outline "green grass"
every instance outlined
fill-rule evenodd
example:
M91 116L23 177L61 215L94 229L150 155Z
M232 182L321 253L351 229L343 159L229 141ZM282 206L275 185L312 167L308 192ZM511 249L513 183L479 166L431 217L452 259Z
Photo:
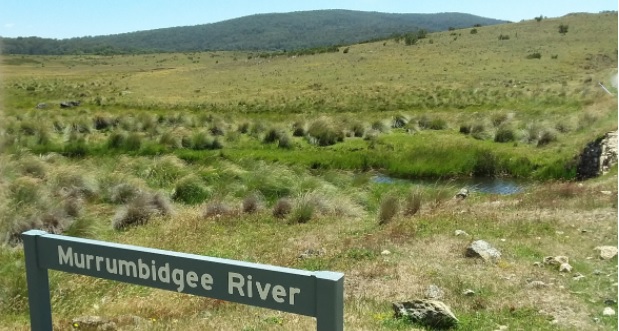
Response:
M617 167L604 177L575 184L575 158L587 143L617 128L617 100L596 86L616 73L617 15L579 15L487 27L430 34L412 47L389 41L350 45L347 52L264 59L241 52L203 52L199 64L177 54L102 56L2 56L0 155L0 228L4 234L63 216L64 234L197 254L306 269L340 271L346 273L345 328L353 330L410 330L408 322L394 319L390 303L420 297L431 283L446 291L445 300L460 320L459 330L497 329L500 324L513 329L560 330L617 329L617 319L601 317L605 297L617 298L616 278L617 260L597 260L595 246L617 243ZM114 318L128 314L158 321L135 330L203 329L244 330L315 329L315 322L309 318L57 272L51 272L51 291L56 328L67 328L74 317L94 314ZM28 316L22 249L4 246L0 250L0 329L26 329ZM460 188L448 180L459 177L505 175L531 179L525 192L510 196L475 193L460 202L452 198ZM472 239L484 239L502 251L502 261L494 266L463 257L463 251ZM533 263L552 255L568 255L575 270L587 276L578 282L550 267L534 268ZM407 179L428 179L436 184L411 187L410 182L376 183L371 179L378 174ZM535 291L525 286L531 277L553 285ZM79 108L60 109L59 101L81 100ZM114 219L143 224L114 230ZM387 196L403 208L381 207ZM558 24L569 24L569 32L562 36L557 31ZM467 287L477 292L473 297L460 295ZM323 252L306 258L298 258L305 251ZM470 237L454 236L455 230L465 230ZM47 109L33 109L40 101L48 104ZM541 59L525 58L538 51Z

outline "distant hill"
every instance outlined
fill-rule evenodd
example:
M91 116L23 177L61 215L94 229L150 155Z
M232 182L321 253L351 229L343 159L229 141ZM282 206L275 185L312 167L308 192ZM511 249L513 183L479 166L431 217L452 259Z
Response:
M73 38L60 40L35 37L1 38L3 54L103 54L169 52L218 50L262 50L266 51L293 50L351 44L372 40L387 38L391 35L413 32L422 29L430 32L481 25L494 25L508 22L461 13L413 14L397 14L343 10L318 10L286 13L252 15L210 24L159 29L103 36Z

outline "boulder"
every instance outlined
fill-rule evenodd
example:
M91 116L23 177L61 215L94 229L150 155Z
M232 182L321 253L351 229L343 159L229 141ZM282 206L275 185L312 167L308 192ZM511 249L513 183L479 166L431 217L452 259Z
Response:
M441 329L446 329L456 326L459 321L447 305L440 301L434 300L417 299L411 301L399 302L393 303L393 308L396 318L405 318L414 323L415 323L432 328Z
M594 250L599 250L600 252L600 258L605 260L614 258L618 253L618 248L614 246L599 246L594 248L596 249Z
M466 188L462 188L455 196L455 198L459 199L463 199L467 198L469 194L469 190Z
M438 300L443 299L444 295L444 291L437 286L433 284L430 284L426 290L425 295L426 300L427 299Z
M75 107L80 105L80 101L64 101L60 103L60 107L63 108L70 108Z
M471 243L467 248L465 252L465 257L477 257L481 258L486 261L497 263L501 257L501 253L487 242L483 240L476 240Z

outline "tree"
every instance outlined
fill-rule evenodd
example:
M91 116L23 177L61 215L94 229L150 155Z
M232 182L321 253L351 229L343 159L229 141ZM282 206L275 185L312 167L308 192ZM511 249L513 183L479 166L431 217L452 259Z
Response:
M561 24L559 27L559 34L560 32L563 36L564 35L568 32L568 25Z
M543 17L541 14L539 17L535 17L535 20L538 22L542 21Z

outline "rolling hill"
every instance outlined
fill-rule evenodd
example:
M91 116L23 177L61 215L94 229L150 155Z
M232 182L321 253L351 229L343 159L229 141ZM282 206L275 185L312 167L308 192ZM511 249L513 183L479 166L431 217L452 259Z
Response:
M3 45L2 52L6 54L106 54L172 52L215 50L291 50L349 44L385 38L391 35L412 32L423 29L430 32L446 30L450 28L462 28L477 25L494 25L508 22L461 13L413 14L398 14L341 10L318 10L300 12L252 15L210 24L167 28L103 36L85 37L58 40L35 37L3 38L0 41Z

